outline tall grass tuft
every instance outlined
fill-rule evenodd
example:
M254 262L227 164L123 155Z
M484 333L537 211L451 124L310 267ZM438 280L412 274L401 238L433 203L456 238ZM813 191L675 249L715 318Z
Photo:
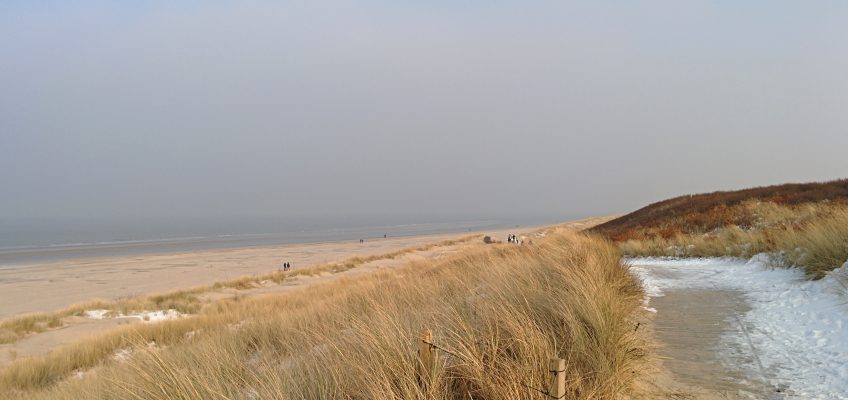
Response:
M807 272L815 277L822 277L828 271L840 266L848 260L848 209L839 209L826 217L817 220L813 223L791 228L775 238L776 246L782 253L788 263L792 265L803 266Z

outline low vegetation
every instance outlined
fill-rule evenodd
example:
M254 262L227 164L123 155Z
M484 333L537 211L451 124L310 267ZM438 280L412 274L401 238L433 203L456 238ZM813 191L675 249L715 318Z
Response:
M628 393L643 367L645 345L634 329L633 315L641 303L642 290L619 260L619 251L605 241L572 232L554 234L525 246L506 245L479 246L436 260L416 262L403 267L333 281L284 294L228 299L206 306L194 317L152 324L134 324L52 352L43 357L18 360L0 372L0 397L35 399L189 399L301 399L306 398L395 399L539 399L549 384L548 359L554 357L566 359L567 399L617 398ZM441 348L434 369L422 377L415 374L417 338L423 327L433 331L433 343Z
M749 257L766 252L774 265L803 267L810 278L820 278L827 272L840 266L848 260L848 179L824 183L794 184L681 197L660 202L596 227L592 230L617 242L624 254L634 256L665 256L688 257L719 256Z

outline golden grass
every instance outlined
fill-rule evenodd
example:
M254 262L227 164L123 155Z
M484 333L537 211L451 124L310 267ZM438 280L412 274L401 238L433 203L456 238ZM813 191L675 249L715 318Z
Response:
M781 250L781 256L787 264L803 266L811 274L819 278L826 272L840 266L848 260L848 209L842 208L832 212L832 214L804 225L789 227L784 234L777 235L775 239L777 249Z
M823 203L813 203L792 207L766 202L748 202L744 206L754 222L748 226L729 225L705 234L677 234L666 239L658 236L621 242L619 246L625 255L636 256L714 257L721 256L750 257L759 253L770 253L774 265L802 267L811 278L821 278L827 272L840 266L848 260L848 207Z
M44 357L18 360L0 372L0 397L68 399L102 398L109 399L319 399L327 398L374 399L540 399L540 395L523 385L546 389L549 379L546 367L550 357L565 358L569 399L616 398L627 393L643 365L644 345L633 329L632 315L643 297L638 285L619 262L619 251L604 241L573 233L560 233L526 246L498 245L479 247L435 261L413 263L404 267L321 284L283 294L221 301L207 306L195 317L155 324L137 324L52 352ZM455 354L441 353L428 386L419 385L415 375L416 336L423 327L433 330L435 343ZM110 357L119 349L132 350L125 362ZM70 378L76 371L83 376Z

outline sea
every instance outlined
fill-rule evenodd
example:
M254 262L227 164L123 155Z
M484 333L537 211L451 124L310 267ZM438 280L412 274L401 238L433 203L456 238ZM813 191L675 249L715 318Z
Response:
M53 261L101 257L185 252L202 250L341 241L394 237L471 232L552 224L570 219L566 217L549 216L516 218L420 218L386 217L283 218L265 217L229 218L24 218L0 219L0 269L22 268Z

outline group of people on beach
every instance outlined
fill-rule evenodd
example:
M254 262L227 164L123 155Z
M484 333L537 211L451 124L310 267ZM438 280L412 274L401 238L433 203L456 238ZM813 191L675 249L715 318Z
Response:
M514 234L509 234L508 237L508 242L511 243L521 244L521 240Z
M284 262L282 266L282 271L289 271L291 268L291 264L288 262Z

